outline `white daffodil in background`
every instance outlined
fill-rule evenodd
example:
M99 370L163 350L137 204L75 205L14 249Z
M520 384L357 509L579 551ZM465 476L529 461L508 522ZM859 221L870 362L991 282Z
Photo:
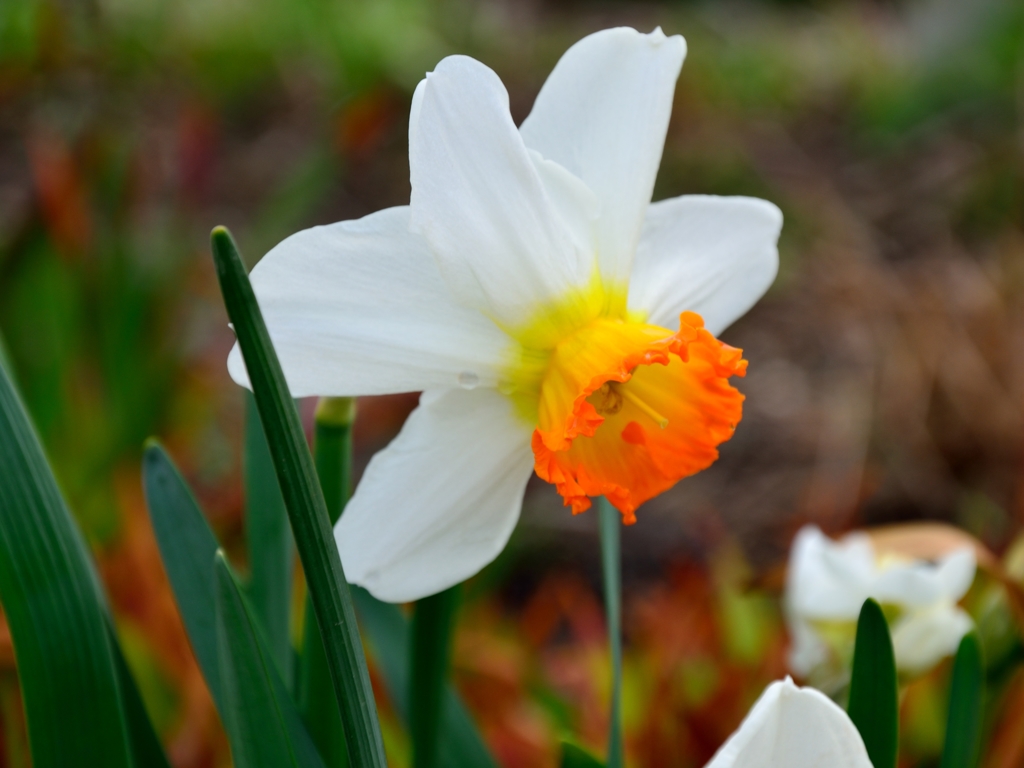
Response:
M466 56L447 57L418 85L412 102L409 131L411 202L360 219L301 231L274 248L252 271L252 282L293 395L348 396L423 391L420 404L391 445L374 457L335 531L346 576L381 599L404 602L438 592L472 575L501 552L518 519L525 486L533 470L554 485L575 514L589 508L591 497L605 495L631 523L638 505L712 463L740 420L742 398L727 380L746 371L740 351L716 341L716 335L750 308L775 279L781 215L776 206L758 199L686 196L650 204L685 48L683 37L618 28L597 33L578 42L563 56L541 91L531 113L518 130L510 116L507 92L493 70ZM235 380L248 383L237 347L228 362Z
M799 688L787 677L770 685L756 702L739 728L718 751L705 768L857 768L872 768L862 737L847 714L829 698L813 688Z
M932 562L876 552L868 535L854 532L835 542L827 537L816 526L806 526L795 537L789 561L785 600L792 643L789 659L790 668L799 676L837 676L851 661L856 622L863 602L870 597L880 602L889 620L898 670L911 675L924 673L945 657L955 653L961 638L974 626L970 616L956 604L965 595L975 578L976 555L970 546L957 549Z

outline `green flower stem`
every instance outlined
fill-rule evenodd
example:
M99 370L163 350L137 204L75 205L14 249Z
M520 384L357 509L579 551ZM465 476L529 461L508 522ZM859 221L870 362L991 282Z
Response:
M236 332L273 459L325 649L329 669L341 711L341 717L351 762L362 768L385 768L386 760L374 698L348 586L334 540L327 508L296 410L245 269L232 238L226 229L218 226L211 235L213 255L228 315Z
M409 703L409 725L413 751L413 768L437 768L439 753L439 734L442 717L445 687L449 670L453 632L460 599L461 585L457 585L442 592L416 601L412 623L411 664Z
M347 397L320 398L315 415L314 459L332 526L337 522L351 494L352 427L356 413L355 399Z
M622 676L621 603L621 565L620 540L621 514L608 500L602 497L597 501L599 521L605 601L608 633L610 641L612 662L612 685L607 768L621 768L624 764L621 706Z
M304 721L328 768L343 768L349 764L339 708L330 679L325 652L311 601L307 594L304 618L303 645L300 660L301 665L300 706ZM321 398L316 409L314 439L314 461L332 525L337 522L351 493L351 459L352 441L351 430L355 415L355 402L353 398Z

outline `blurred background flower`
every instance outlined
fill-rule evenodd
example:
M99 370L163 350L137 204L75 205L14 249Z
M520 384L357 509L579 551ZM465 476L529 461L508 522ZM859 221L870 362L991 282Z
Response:
M956 653L961 638L974 627L971 617L956 604L965 596L975 577L976 562L973 548L967 545L942 556L937 562L906 558L895 552L877 551L866 533L854 532L834 542L813 525L802 528L795 538L788 565L784 600L791 643L788 663L795 674L812 679L820 689L835 693L848 681L858 617L864 601L871 597L881 604L890 625L897 669L913 676L927 671L942 659Z
M1020 353L1024 339L1024 6L1011 0L749 0L723 3L622 0L336 0L213 2L202 0L0 1L0 331L13 369L69 501L102 567L130 661L177 766L227 766L225 739L184 637L150 531L137 478L142 440L158 433L184 468L235 562L244 563L240 451L244 399L222 364L232 342L206 245L213 224L230 225L251 263L290 232L408 201L406 122L412 87L444 54L468 53L494 69L509 89L513 117L523 120L548 72L568 45L589 32L617 24L684 34L689 44L654 199L689 193L745 194L772 200L785 211L780 277L764 301L722 336L750 360L745 418L716 465L639 509L638 524L623 532L626 648L625 717L631 766L704 766L768 683L785 675L788 643L779 602L785 559L797 530L813 522L830 536L883 523L940 520L966 530L989 554L963 604L982 636L992 696L986 766L1016 766L1024 759L1024 676L1017 624L1024 552L1016 541L1024 514L1024 373ZM503 766L554 766L558 736L571 732L595 750L604 742L608 678L594 515L570 516L546 484L534 482L509 550L469 585L457 640L455 678ZM932 765L942 742L948 661L907 684L902 700L904 764ZM362 399L355 432L359 467L394 435L418 396ZM0 751L9 765L25 765L26 750L10 641L0 630ZM391 724L388 749L401 766L403 738ZM905 555L938 561L945 549Z

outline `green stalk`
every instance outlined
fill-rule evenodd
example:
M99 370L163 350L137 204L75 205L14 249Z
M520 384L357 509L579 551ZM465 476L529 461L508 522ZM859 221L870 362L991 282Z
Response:
M320 398L315 412L314 461L332 525L339 519L351 494L352 427L356 413L355 399L347 397Z
M304 624L301 669L300 707L304 721L328 768L344 768L349 764L339 708L329 676L325 651L310 599L307 594ZM332 526L336 523L351 493L351 460L352 442L351 429L355 414L355 401L351 398L321 398L316 409L314 440L314 461Z
M216 227L211 236L213 255L227 312L237 336L268 441L322 637L349 750L350 761L361 768L387 768L374 698L347 582L344 575L325 502L297 412L247 274L236 247L226 228Z
M442 718L444 695L450 663L452 637L460 598L461 584L417 601L412 622L411 667L409 701L409 725L413 751L413 768L437 768L439 755L439 735Z
M612 661L612 685L607 768L622 768L624 761L621 714L622 665L621 616L621 567L620 538L621 514L608 500L603 497L598 500L598 507L605 603Z

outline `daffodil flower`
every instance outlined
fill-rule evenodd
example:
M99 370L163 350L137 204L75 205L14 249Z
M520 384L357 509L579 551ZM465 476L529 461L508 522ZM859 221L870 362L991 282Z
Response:
M815 689L797 687L790 678L771 684L756 702L739 728L718 751L706 768L857 768L872 768L861 736L847 714L829 698Z
M387 601L406 601L429 595L471 576L500 553L517 521L527 480L533 471L555 486L575 514L589 508L591 497L605 495L631 523L638 505L712 463L740 420L742 396L727 381L746 370L741 353L713 336L749 309L775 279L781 214L772 203L741 197L685 196L650 204L685 47L683 38L622 28L599 32L576 43L560 60L519 129L510 117L508 94L494 71L466 56L447 57L417 86L409 126L411 203L351 221L301 231L274 248L251 272L254 287L293 395L348 396L423 391L420 403L395 440L372 459L335 532L347 578ZM228 361L235 380L248 382L237 348Z
M837 541L830 540L816 526L806 526L796 535L790 557L785 600L792 641L789 660L791 670L804 678L818 671L834 674L850 662L856 621L863 602L871 596L883 606L889 619L898 670L910 675L921 674L957 650L960 640L974 625L969 615L957 604L971 586L976 572L976 557L970 546L955 550L934 563L877 553L866 533L854 532Z

